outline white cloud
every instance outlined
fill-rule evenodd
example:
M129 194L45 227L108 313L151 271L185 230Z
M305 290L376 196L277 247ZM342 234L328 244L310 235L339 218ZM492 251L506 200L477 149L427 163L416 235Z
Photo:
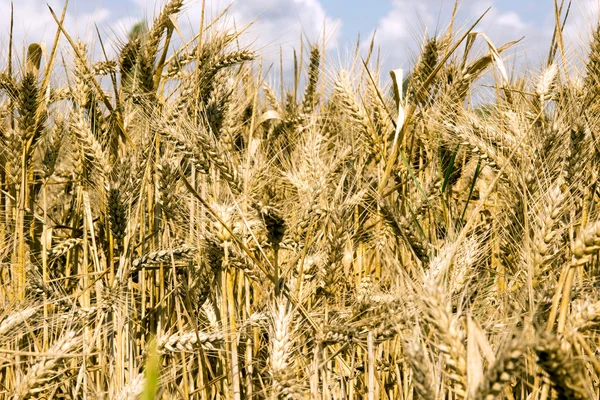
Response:
M598 0L580 0L573 8L564 30L565 41L568 48L568 53L572 54L571 57L585 58L587 54L587 46L594 30L597 29L600 13Z
M526 30L528 27L522 20L520 16L515 12L507 12L497 16L496 23L501 26L507 28L514 29L518 31Z
M320 43L325 25L328 46L333 47L338 43L341 20L330 17L319 0L239 0L235 1L207 0L206 19L209 22L227 6L232 5L220 26L241 29L251 23L253 24L241 38L242 44L248 44L263 54L267 62L276 62L279 58L279 47L283 48L284 60L289 68L293 48L299 49L301 38ZM70 35L75 38L80 38L87 43L98 43L94 24L97 24L110 55L114 54L113 44L125 39L127 33L135 23L144 18L150 21L159 13L166 0L130 0L119 8L128 8L128 15L118 15L100 2L92 2L84 0L71 0L65 20L65 26ZM51 45L56 31L56 24L45 3L50 5L59 17L62 11L63 0L14 0L14 50L20 55L21 44L36 42L44 42L49 49ZM179 21L186 40L191 38L198 30L201 11L201 0L186 0ZM7 53L10 15L7 11L0 19L0 56ZM0 10L10 10L11 0L0 0ZM62 39L62 49L69 49L69 45Z
M453 6L453 2L436 0L424 0L415 5L410 0L395 0L389 13L380 20L376 32L376 42L380 45L387 60L386 66L393 68L401 67L407 69L411 67L426 31L430 37L435 34L441 34L449 25ZM492 1L479 1L468 4L466 1L459 9L454 25L455 31L466 30L485 12L488 7L492 7L474 30L487 34L496 46L524 37L526 38L517 46L516 58L526 53L529 60L535 62L547 48L552 34L552 27L545 24L537 24L524 20L522 16L513 11L500 12Z
M339 20L335 20L328 16L318 0L251 0L247 1L234 3L232 10L239 18L246 19L259 17L256 24L256 32L265 45L274 42L292 43L298 40L300 34L304 34L313 42L318 40L322 34L324 23L330 30L342 22Z
M265 56L265 64L274 63L278 66L280 45L284 52L284 69L291 66L292 48L299 49L301 37L314 43L322 41L323 27L326 26L326 43L330 49L340 45L342 20L327 14L321 0L235 0L206 0L206 20L210 21L230 4L230 12L224 17L221 26L242 28L253 23L242 37L242 45L248 44ZM376 28L376 44L381 47L385 68L410 68L426 31L429 36L443 32L449 24L454 1L440 0L391 0L392 6L389 12L381 17ZM545 10L537 10L547 15L543 21L509 10L499 11L500 0L463 1L454 28L464 31L489 7L493 7L475 29L487 34L497 46L509 41L526 37L508 57L518 65L527 64L540 68L547 54L554 26L552 4ZM109 51L114 43L124 39L131 26L141 18L152 20L167 0L130 0L120 4L120 9L127 9L127 15L118 14L103 3L84 0L71 0L65 24L70 34L87 42L97 42L94 23L98 25ZM15 53L20 56L21 44L42 41L50 45L57 27L45 3L49 3L57 14L61 13L63 0L14 0L14 33ZM573 7L564 31L565 43L570 60L585 59L587 43L598 20L599 0L579 0ZM198 30L202 0L186 0L180 18L180 25L187 40ZM0 58L6 58L10 13L6 11L0 19ZM0 9L8 11L11 0L0 0ZM63 40L62 48L69 49L68 44ZM371 37L364 31L362 37ZM483 40L480 48L486 50Z
M413 55L412 49L418 49L423 36L423 32L428 31L430 35L437 30L444 30L448 22L443 19L448 17L452 12L452 7L447 5L451 2L441 2L437 0L426 0L416 3L409 0L394 0L392 8L385 16L381 18L375 31L375 43L381 47L385 62L388 66L408 68ZM439 16L442 20L438 21Z
M524 65L535 70L542 69L545 64L555 25L553 3L548 1L546 9L536 11L545 15L544 19L529 17L511 10L499 11L500 0L485 0L475 2L464 2L458 13L456 27L464 31L481 16L486 9L491 8L475 29L486 34L496 46L524 37L522 41L511 51L507 52L504 57L508 59L507 65L512 66L519 72ZM401 67L408 70L412 65L426 31L431 37L434 32L442 32L448 24L453 5L453 1L424 0L415 5L409 0L394 0L392 9L381 18L377 27L376 42L380 46L387 62L384 67L388 69ZM588 45L592 32L597 28L600 12L600 0L582 0L573 3L564 31L564 41L568 64L581 67L587 56Z
M279 59L279 46L283 47L285 60L291 58L291 48L299 49L300 38L307 39L313 43L322 40L324 24L326 28L327 43L329 47L336 46L342 21L328 15L319 0L251 0L223 1L207 0L205 14L210 17L216 17L225 7L232 5L221 26L231 28L235 25L238 30L252 23L252 25L242 37L243 44L251 43L253 48L259 49L267 60L274 61ZM201 2L197 1L193 3L185 3L184 11L180 16L180 22L182 29L189 27L188 22L193 26L185 33L197 32L201 13ZM141 12L150 16L155 15L160 9L155 0L132 0L139 8Z
M16 52L20 49L22 44L37 42L45 43L49 47L51 46L57 26L47 6L49 4L60 19L64 2L60 0L20 0L13 2L14 12L14 21L13 40ZM111 16L110 10L102 7L90 8L89 2L72 3L67 12L64 25L68 32L75 38L80 37L84 40L89 39L95 34L94 23L99 24L109 20ZM11 0L0 0L0 9L5 11L0 18L0 48L4 53L7 49L10 26L10 18ZM83 9L75 9L78 4L84 4Z

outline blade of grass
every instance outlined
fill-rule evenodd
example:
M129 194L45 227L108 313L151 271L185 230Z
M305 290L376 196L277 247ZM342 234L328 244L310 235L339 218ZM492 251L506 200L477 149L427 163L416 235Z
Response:
M481 167L481 161L479 160L475 171L474 174L467 199L461 215L461 220L463 220L466 214L467 209L473 193L477 180L478 179Z

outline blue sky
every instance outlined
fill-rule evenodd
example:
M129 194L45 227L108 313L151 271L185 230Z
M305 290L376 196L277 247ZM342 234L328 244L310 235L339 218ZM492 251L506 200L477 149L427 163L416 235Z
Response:
M453 5L452 0L374 0L370 1L352 0L238 0L232 5L227 24L239 26L255 21L246 38L263 52L268 60L278 59L280 45L288 59L290 48L297 45L302 34L310 40L320 40L325 21L328 51L330 55L343 54L345 49L353 48L359 31L366 42L376 30L376 41L381 50L386 66L409 68L425 32L432 33L447 26ZM477 29L487 34L497 45L524 36L525 40L520 44L515 57L538 66L547 50L553 27L553 0L461 0L457 26L464 29L488 7L492 9ZM70 0L66 24L70 32L89 40L94 34L94 23L98 25L106 43L113 45L126 36L125 32L137 21L144 17L152 17L162 2L158 0ZM54 33L55 25L45 4L49 3L59 14L63 0L19 0L14 2L15 14L15 43L38 41L50 43ZM565 32L569 38L567 42L574 52L585 42L598 19L598 0L575 0L571 18ZM5 59L8 34L10 0L0 0L0 18L0 60ZM183 32L188 33L198 26L201 0L188 0L181 24ZM228 0L207 0L208 13L213 15L231 2Z

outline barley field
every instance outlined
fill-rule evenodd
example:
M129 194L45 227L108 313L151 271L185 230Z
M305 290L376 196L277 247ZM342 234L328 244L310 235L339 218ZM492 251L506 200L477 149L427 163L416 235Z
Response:
M246 31L215 28L227 12L199 26L187 43L174 40L183 0L170 0L153 21L121 38L118 56L110 60L63 29L64 10L52 10L57 28L53 46L11 43L0 79L0 399L483 399L600 399L600 29L581 33L591 39L584 63L575 65L561 35L570 4L556 1L556 31L544 62L520 72L510 70L504 56L517 42L493 43L473 25L450 24L435 34L425 35L410 71L383 71L374 45L340 68L329 60L322 43L303 43L281 80L279 67L265 65L259 51L239 45Z

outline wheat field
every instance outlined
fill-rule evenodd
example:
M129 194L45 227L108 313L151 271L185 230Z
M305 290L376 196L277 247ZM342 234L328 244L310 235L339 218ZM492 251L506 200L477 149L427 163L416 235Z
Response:
M517 42L495 44L475 29L478 23L460 28L451 23L435 35L426 35L409 73L382 71L374 45L343 68L331 66L322 43L306 43L295 52L289 76L276 82L279 71L264 64L259 51L239 46L243 32L215 28L226 13L199 27L187 43L174 40L183 0L170 0L151 23L123 38L116 59L100 56L63 28L65 10L52 10L57 28L53 46L26 44L26 59L18 60L11 41L0 84L0 399L456 399L600 399L600 152L600 27L591 33L586 61L580 68L572 64L561 34L569 4L556 3L557 24L546 62L522 72L508 71L503 57Z

